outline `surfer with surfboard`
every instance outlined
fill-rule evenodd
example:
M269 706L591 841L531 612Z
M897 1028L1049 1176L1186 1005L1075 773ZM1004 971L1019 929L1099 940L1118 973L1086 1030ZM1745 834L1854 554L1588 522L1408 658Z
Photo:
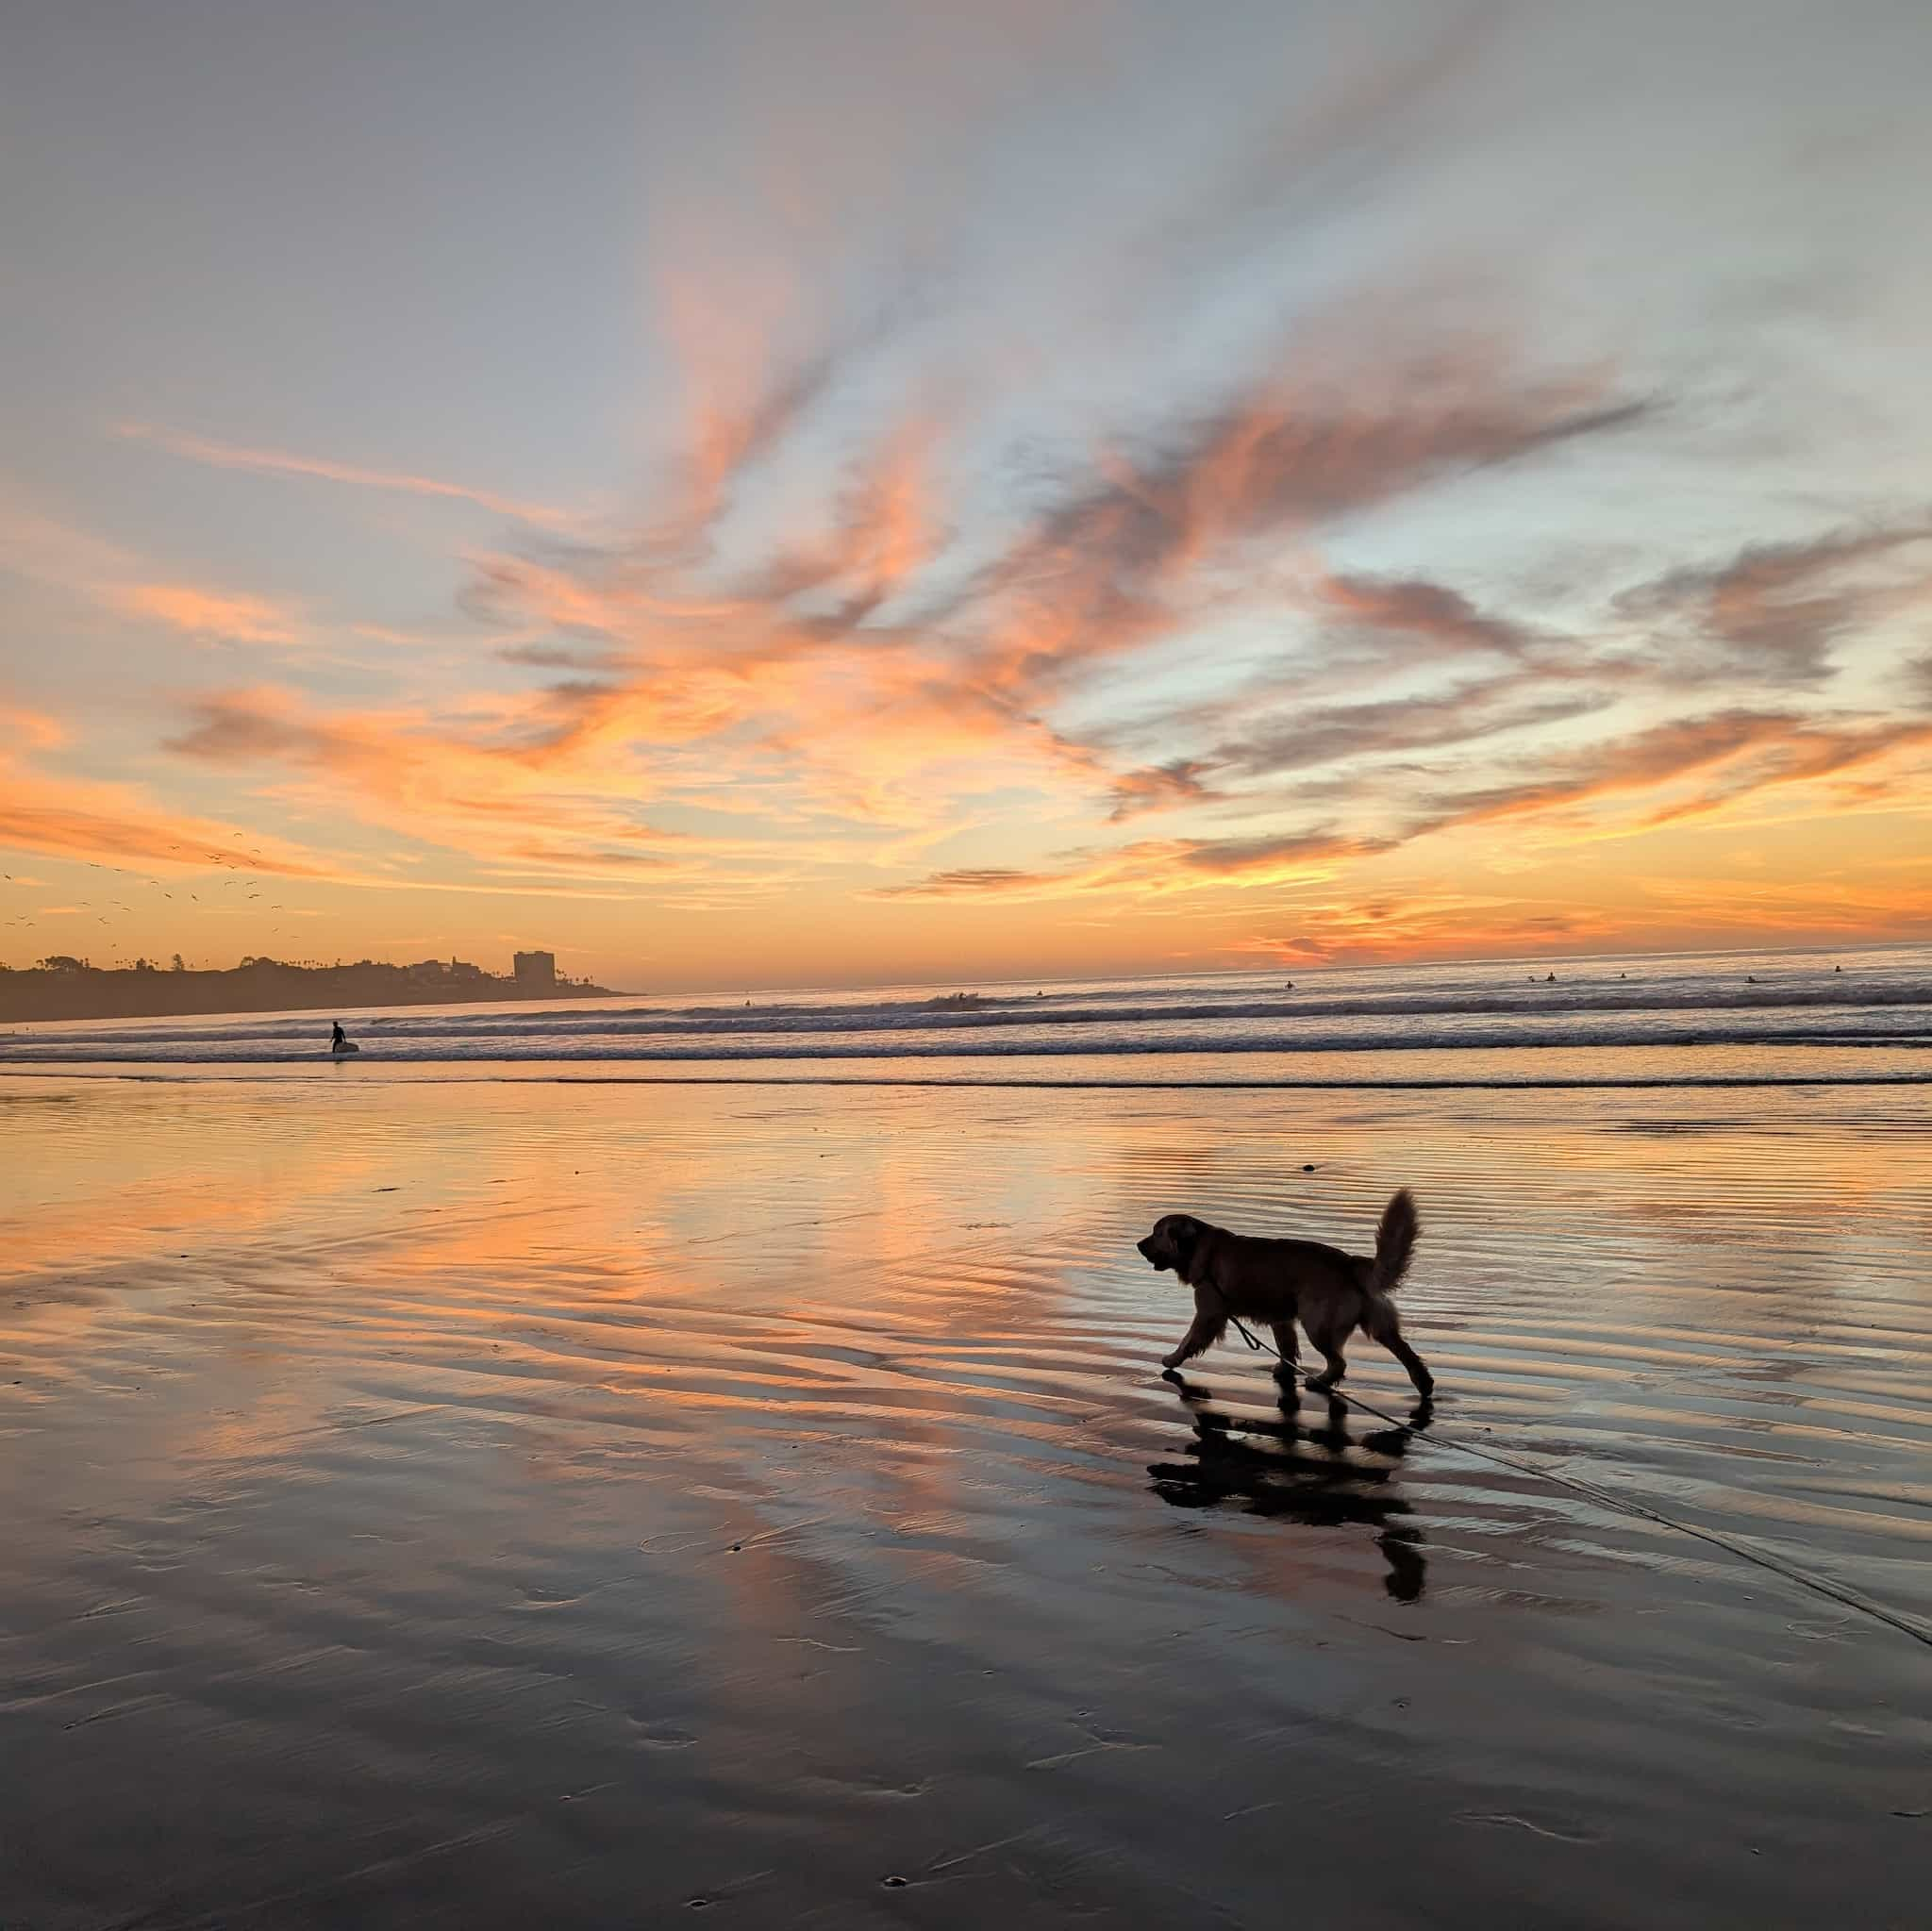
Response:
M332 1029L329 1051L337 1056L358 1053L359 1049L356 1044L348 1040L340 1022L332 1023Z

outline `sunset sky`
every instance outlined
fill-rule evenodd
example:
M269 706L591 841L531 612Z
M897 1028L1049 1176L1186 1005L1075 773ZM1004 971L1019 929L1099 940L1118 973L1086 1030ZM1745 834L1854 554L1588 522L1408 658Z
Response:
M1923 0L1655 5L814 4L14 0L0 26L0 225L8 271L0 353L0 960L462 956L501 971L518 945L625 989L850 983L1932 935L1932 11Z

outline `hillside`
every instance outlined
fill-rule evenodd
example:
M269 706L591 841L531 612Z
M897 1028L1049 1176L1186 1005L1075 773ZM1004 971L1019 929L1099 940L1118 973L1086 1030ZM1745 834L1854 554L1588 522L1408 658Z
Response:
M612 997L609 989L535 969L513 975L494 975L458 961L428 961L408 967L372 961L311 968L258 957L225 971L161 970L146 964L105 971L70 958L54 958L31 970L0 970L0 1022L43 1022L299 1010L353 1012L361 1008L427 1004Z

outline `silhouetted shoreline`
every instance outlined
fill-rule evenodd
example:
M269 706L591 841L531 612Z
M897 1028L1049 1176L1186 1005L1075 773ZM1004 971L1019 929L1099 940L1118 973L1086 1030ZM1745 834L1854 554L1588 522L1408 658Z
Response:
M611 989L539 973L498 976L458 961L402 966L374 962L311 968L256 958L227 970L98 969L79 964L19 971L0 969L0 1022L49 1022L526 1000L588 999L613 996Z

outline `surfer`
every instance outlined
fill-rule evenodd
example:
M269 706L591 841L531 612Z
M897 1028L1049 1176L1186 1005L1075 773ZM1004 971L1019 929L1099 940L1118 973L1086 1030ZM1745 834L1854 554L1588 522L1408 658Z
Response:
M344 1049L348 1043L346 1036L340 1021L332 1024L330 1048L331 1052L339 1052Z

